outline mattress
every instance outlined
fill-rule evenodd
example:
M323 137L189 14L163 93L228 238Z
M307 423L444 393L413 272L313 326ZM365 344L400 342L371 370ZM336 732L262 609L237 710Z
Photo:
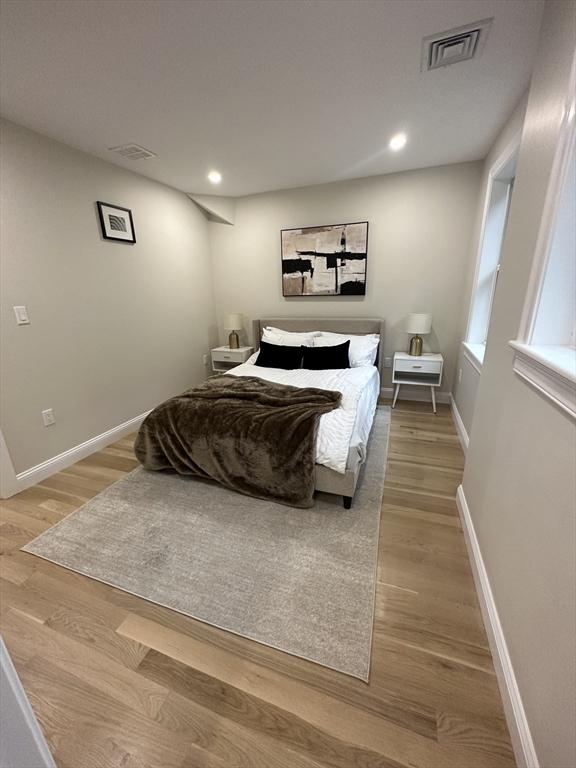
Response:
M316 444L316 463L342 474L345 473L350 454L356 464L363 461L380 391L380 382L377 368L373 366L333 370L316 370L302 369L288 370L258 367L253 364L257 355L253 355L247 362L230 370L229 374L237 376L255 376L271 381L298 387L313 387L340 392L342 396L341 407L321 416Z

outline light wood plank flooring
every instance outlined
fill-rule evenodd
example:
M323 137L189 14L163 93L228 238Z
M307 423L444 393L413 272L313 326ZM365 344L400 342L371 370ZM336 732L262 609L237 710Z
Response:
M368 684L208 626L19 551L20 547L135 467L131 438L124 439L3 503L0 531L0 622L3 635L60 768L387 768L512 768L514 761L454 499L464 461L448 408L442 405L435 417L428 405L400 402L393 414L382 519L371 676Z

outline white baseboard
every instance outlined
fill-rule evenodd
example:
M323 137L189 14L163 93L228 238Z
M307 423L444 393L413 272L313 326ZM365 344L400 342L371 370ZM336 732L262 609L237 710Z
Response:
M18 485L15 472L2 430L0 428L0 499L8 498L18 492Z
M398 398L400 400L405 400L421 402L431 402L431 396L429 387L422 387L417 389L405 391L406 390L401 387ZM451 393L447 392L440 392L436 391L436 399L437 403L448 404L451 402ZM391 387L387 388L381 388L381 396L389 399L393 399L394 388Z
M3 726L0 735L0 764L14 768L57 768L44 736L1 636L0 638L0 678L2 694L0 698L0 714Z
M462 485L457 490L457 502L482 614L489 642L516 761L519 768L539 768L538 760L509 653L477 537Z
M65 469L73 464L138 429L150 411L147 411L111 429L92 438L29 469L17 474L12 478L6 478L3 484L1 498L8 498L40 482L50 476Z
M466 454L469 446L469 436L457 407L455 400L452 394L450 396L450 402L453 419L456 429L464 454Z

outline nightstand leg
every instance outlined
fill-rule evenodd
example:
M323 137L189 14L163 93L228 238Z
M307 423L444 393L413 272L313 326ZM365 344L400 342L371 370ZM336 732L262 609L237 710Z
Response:
M433 409L434 414L436 414L437 410L436 407L435 390L435 389L432 385L431 390L431 395L432 399Z
M394 408L396 403L400 387L400 384L396 384L394 395L393 399L392 408Z

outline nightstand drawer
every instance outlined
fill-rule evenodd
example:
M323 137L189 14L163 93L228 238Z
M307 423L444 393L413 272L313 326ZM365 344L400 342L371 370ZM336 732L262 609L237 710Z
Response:
M436 375L440 374L442 366L442 362L438 360L422 360L416 359L413 361L411 360L397 359L394 366L395 371L407 372L417 374L417 373L436 374Z
M240 363L245 361L249 355L247 355L245 350L215 350L212 351L212 360L222 362L235 362Z

